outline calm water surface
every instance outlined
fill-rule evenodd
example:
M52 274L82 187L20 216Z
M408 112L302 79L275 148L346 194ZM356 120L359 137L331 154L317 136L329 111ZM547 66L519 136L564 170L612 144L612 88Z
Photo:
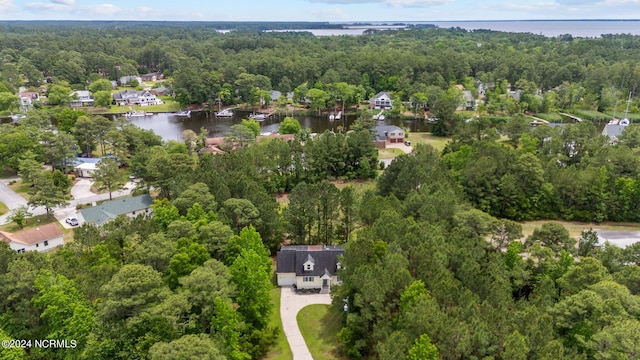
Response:
M529 33L542 35L550 37L555 37L560 35L569 34L575 37L599 37L604 34L625 34L640 35L640 20L578 20L536 21L528 20L514 21L440 21L404 22L410 24L431 24L443 28L461 28L469 31L482 29L506 32ZM362 35L368 29L384 30L405 28L407 26L384 25L377 23L373 23L369 26L361 25L347 25L342 29L312 29L290 30L270 30L275 32L298 31L309 32L316 36Z
M181 135L184 130L189 129L199 134L201 128L205 128L209 137L223 136L227 133L231 125L238 124L251 113L235 110L233 118L216 118L213 113L205 112L192 112L190 118L181 118L169 113L160 113L150 116L129 118L130 122L141 128L152 130L166 141L171 140L182 141ZM321 133L327 130L337 131L340 126L349 127L356 117L355 115L331 122L326 116L294 116L301 124L303 128L311 129L311 132ZM413 131L426 131L430 130L430 125L424 121L392 119L386 119L378 123L396 125L406 127ZM273 132L277 130L284 116L273 115L261 123L261 132Z

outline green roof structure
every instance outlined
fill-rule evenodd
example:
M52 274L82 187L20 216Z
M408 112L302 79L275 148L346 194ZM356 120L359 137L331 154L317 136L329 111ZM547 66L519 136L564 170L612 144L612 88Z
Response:
M109 221L114 219L118 216L127 214L138 215L133 212L143 211L149 208L153 202L153 200L149 194L139 196L122 198L108 201L93 207L81 209L80 212L85 222L93 223L100 226Z

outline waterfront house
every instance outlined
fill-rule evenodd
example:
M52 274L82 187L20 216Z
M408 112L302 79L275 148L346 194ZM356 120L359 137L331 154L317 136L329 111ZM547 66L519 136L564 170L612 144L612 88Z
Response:
M94 100L91 94L88 90L75 90L72 94L73 99L70 104L73 107L89 106L93 106L94 104Z
M113 100L116 104L120 106L131 105L138 105L142 106L153 105L158 105L163 103L161 99L159 99L149 90L143 90L139 91L133 90L124 90L113 94Z
M383 92L385 91L377 93L374 97L372 97L369 101L371 110L372 109L391 109L392 107L392 101L391 96L389 92Z
M57 223L52 223L32 228L25 229L15 233L0 231L0 240L5 241L11 249L20 253L28 251L33 251L46 252L64 244L63 233Z

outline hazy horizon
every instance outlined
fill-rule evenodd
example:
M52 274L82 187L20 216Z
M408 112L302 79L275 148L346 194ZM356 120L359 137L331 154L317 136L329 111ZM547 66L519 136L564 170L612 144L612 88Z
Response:
M450 21L454 22L485 21L610 20L630 21L640 19L640 0L543 0L539 1L517 0L512 1L498 0L487 0L480 3L473 0L288 0L254 1L246 0L205 2L193 0L185 0L178 2L153 2L132 0L0 0L0 20L33 21L193 21L276 22L421 22Z

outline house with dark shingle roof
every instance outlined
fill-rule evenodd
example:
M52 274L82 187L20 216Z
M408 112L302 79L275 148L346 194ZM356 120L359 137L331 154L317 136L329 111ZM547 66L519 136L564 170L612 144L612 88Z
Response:
M344 255L345 249L339 246L313 245L309 246L305 245L297 245L295 246L283 246L277 254L277 270L276 270L278 286L293 286L299 289L320 289L328 291L332 285L340 284L340 280L337 275L337 270L340 269L339 256Z
M63 234L59 226L55 223L51 223L33 228L29 228L15 233L0 231L0 240L9 244L10 248L20 253L27 251L34 251L45 252L53 249L58 246L64 245Z
M80 209L80 222L87 222L100 226L107 222L112 220L121 215L132 217L135 217L141 214L148 216L152 216L152 211L150 207L153 203L153 200L148 193L140 196L128 197L107 201L99 205L88 208Z

